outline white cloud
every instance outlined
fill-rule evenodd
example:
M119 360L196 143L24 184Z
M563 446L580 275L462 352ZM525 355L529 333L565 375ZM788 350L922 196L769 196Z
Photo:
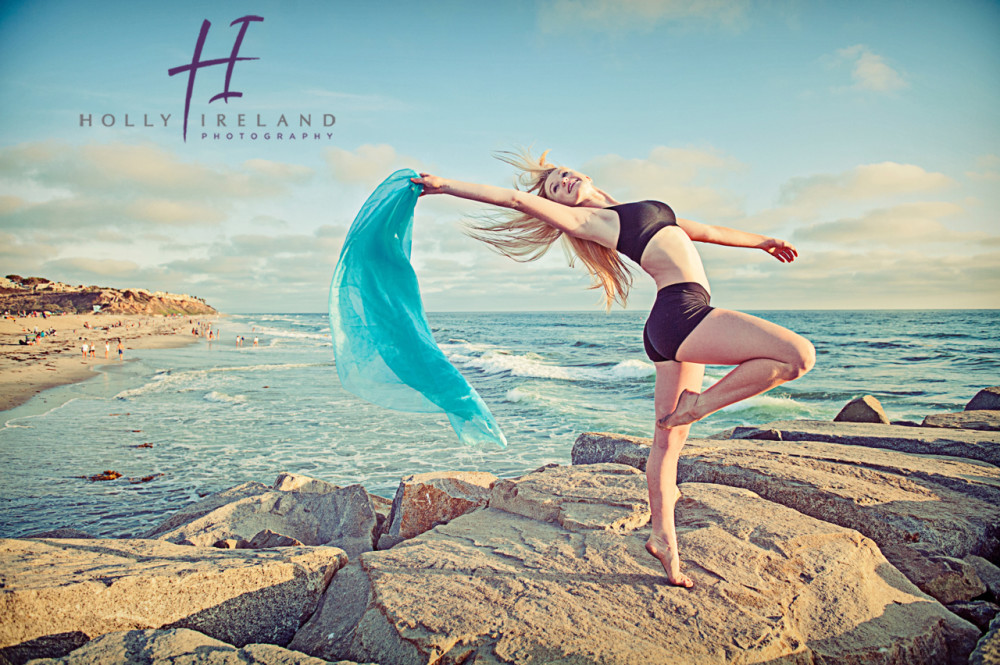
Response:
M974 171L967 171L966 176L971 180L980 182L991 183L1000 182L1000 156L992 154L987 154L977 158Z
M859 90L881 92L889 92L909 87L901 74L886 63L883 57L872 52L867 46L859 44L837 51L837 59L841 62L849 63L852 68L851 75L854 89Z
M949 228L941 222L941 218L956 216L965 211L960 205L944 202L921 202L900 205L889 208L873 210L860 217L815 224L796 231L794 239L834 243L842 245L886 245L890 246L978 241L988 239L987 234L962 232Z
M864 306L909 307L996 307L1000 302L1000 274L994 269L1000 256L996 254L930 256L925 252L913 250L904 252L887 249L867 252L848 252L842 251L817 253L798 277L819 284L829 284L831 276L836 276L838 289L843 288Z
M15 196L9 196L5 195L0 197L0 215L4 215L25 207L27 203L23 198Z
M30 232L60 229L72 232L90 227L135 229L163 225L216 225L225 220L233 204L245 198L260 199L277 196L312 177L312 170L301 166L258 159L246 161L239 169L183 161L175 154L156 145L117 143L79 146L53 141L44 141L0 148L0 173L4 188L17 194L0 197L0 224Z
M260 226L274 228L287 228L290 223L286 220L272 215L260 214L252 217L249 221L249 223Z
M652 198L667 201L680 216L716 220L731 219L743 215L743 205L741 199L723 186L721 180L729 174L744 170L744 166L735 159L714 151L660 146L653 148L646 159L630 159L615 155L606 155L593 159L581 166L581 170L592 177L596 185L621 201Z
M100 278L128 278L140 271L139 265L132 261L106 259L100 260L78 257L67 257L46 262L45 269L61 273L84 274Z
M418 160L398 154L393 147L385 144L365 144L353 151L332 147L325 151L325 158L336 180L346 183L358 183L373 187L399 168L410 168L418 172L422 170Z
M805 309L1000 308L1000 271L995 270L1000 261L999 253L930 255L915 248L905 251L889 248L862 250L852 248L829 251L800 251L799 259L788 265L754 255L733 262L731 249L728 260L706 260L713 289L713 305L738 309Z
M144 199L132 201L124 201L113 198L96 199L84 196L25 205L8 212L0 212L0 223L6 228L30 235L50 231L59 231L62 235L63 244L75 244L79 239L88 237L97 229L104 230L123 229L133 231L144 228L154 229L162 225L182 226L214 225L226 218L220 207L187 202L158 199Z
M75 193L127 195L147 195L168 196L174 199L206 199L217 200L238 197L268 197L284 192L287 184L301 182L309 169L262 160L251 160L238 169L182 161L176 154L157 145L113 143L77 146L55 140L22 144L0 148L0 174L7 180L25 186L56 188L70 196Z
M902 195L927 194L951 187L956 183L946 175L927 171L916 165L885 162L876 164L862 165L838 174L825 174L794 178L781 188L780 199L782 203L794 207L810 209L818 208L833 202L872 200Z
M129 204L125 209L126 214L134 219L146 221L156 224L181 225L212 224L224 221L226 216L221 210L215 207L188 202L164 199L141 199Z
M745 27L750 0L630 0L626 3L619 0L548 0L540 5L538 15L539 27L544 31L571 31L582 27L604 31L614 31L626 29L650 30L663 23L695 20L732 29Z
M265 259L282 255L291 255L295 256L318 253L337 256L344 237L344 230L336 227L323 226L313 234L289 234L277 236L258 234L248 234L236 235L217 245L216 250L219 254Z
M36 270L39 264L44 258L56 255L57 249L54 245L43 241L27 241L13 234L0 232L0 263L9 268L14 267L19 272L32 272Z

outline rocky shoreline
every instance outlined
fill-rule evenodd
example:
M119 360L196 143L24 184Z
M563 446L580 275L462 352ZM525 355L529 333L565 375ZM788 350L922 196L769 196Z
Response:
M185 294L176 294L158 291L154 292L142 288L118 289L107 287L78 285L74 286L38 277L25 278L18 275L9 275L0 279L0 311L11 312L43 312L74 314L91 314L98 311L108 314L181 315L186 316L215 315L219 313L202 298Z
M573 446L571 466L550 465L513 480L468 471L403 477L393 502L370 494L360 484L341 487L303 476L282 473L272 485L250 482L204 498L135 539L99 539L68 529L0 541L0 663L447 663L790 663L981 664L1000 660L1000 389L985 389L959 414L930 414L922 423L890 424L873 398L854 400L833 422L783 421L688 441L677 474L684 496L676 509L682 564L697 585L690 591L665 585L660 564L642 549L650 527L643 469L651 440L603 433L582 433Z

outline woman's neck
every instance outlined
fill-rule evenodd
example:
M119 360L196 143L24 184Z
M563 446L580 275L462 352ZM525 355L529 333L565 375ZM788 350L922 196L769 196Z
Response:
M618 205L619 202L602 190L595 189L594 193L586 199L580 202L580 206L588 207L603 208L614 205Z

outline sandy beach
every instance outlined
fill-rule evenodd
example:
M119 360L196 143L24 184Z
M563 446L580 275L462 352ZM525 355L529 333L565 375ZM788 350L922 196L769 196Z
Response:
M23 404L36 394L51 387L82 381L94 375L93 368L98 365L118 362L117 343L120 337L124 348L124 360L128 360L130 350L177 347L189 344L198 339L191 332L196 323L207 318L104 314L78 315L39 317L4 317L0 322L0 410L7 410ZM20 344L21 340L34 339L36 330L53 332L32 345ZM94 357L83 358L82 347L85 343L98 348ZM105 342L110 345L106 354Z

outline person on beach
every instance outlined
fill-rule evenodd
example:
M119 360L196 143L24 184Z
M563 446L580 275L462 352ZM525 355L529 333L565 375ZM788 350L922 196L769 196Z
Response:
M83 358L86 360L88 356L89 348L89 347L88 343L84 342L82 346L82 350Z
M519 184L526 189L514 189L457 181L423 173L411 181L423 186L422 196L442 193L507 209L470 224L467 232L512 259L523 261L538 259L560 236L594 278L594 288L604 288L606 309L615 301L625 306L633 275L619 254L629 257L654 279L658 292L643 332L644 349L656 368L654 394L656 427L646 469L652 530L645 549L660 561L671 585L690 588L694 582L681 572L673 510L680 495L676 481L678 459L691 424L727 406L802 376L812 368L816 354L810 341L776 324L739 312L711 307L707 276L693 241L763 250L784 264L795 260L798 250L784 240L678 218L668 205L657 201L622 203L594 185L591 178L575 170L546 162L547 151L536 161L528 151L499 153L495 156L520 170ZM705 365L736 365L727 375L702 392Z
M117 351L120 362L123 360L124 349L123 344L121 338L118 338L117 347Z

